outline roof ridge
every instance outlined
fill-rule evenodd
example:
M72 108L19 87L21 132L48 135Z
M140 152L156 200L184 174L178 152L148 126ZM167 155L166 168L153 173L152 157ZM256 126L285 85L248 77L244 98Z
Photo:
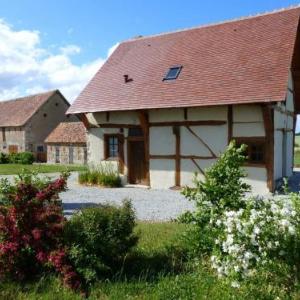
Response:
M16 98L9 99L1 101L0 99L0 104L3 103L19 101L23 101L27 99L25 98L29 98L37 96L44 95L50 93L48 94L52 94L60 90L57 89L53 89L55 90L51 90L39 93L27 95L28 96L24 96Z
M185 28L172 31L164 32L161 33L144 36L139 36L136 38L131 38L120 43L125 43L152 38L172 34L198 29L211 27L220 25L225 24L233 23L236 22L255 18L263 16L270 15L282 12L300 8L300 2L299 4L291 5L287 7L282 8L255 14L226 20L201 25L188 28Z

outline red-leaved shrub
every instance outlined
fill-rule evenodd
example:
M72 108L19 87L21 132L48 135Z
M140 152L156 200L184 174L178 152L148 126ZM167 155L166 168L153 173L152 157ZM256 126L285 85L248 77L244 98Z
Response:
M62 174L60 178L52 182L48 182L41 186L33 183L35 181L20 181L10 187L2 190L2 199L6 198L0 206L0 278L4 279L21 280L27 279L50 267L54 268L62 277L65 284L74 289L78 289L80 285L79 277L70 264L68 258L68 252L63 243L63 231L66 220L63 215L61 201L59 200L58 193L66 189L66 176ZM5 195L3 195L3 190L6 190Z

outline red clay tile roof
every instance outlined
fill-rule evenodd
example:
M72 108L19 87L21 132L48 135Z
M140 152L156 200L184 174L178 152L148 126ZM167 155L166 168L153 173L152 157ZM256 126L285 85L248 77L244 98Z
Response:
M59 91L55 90L54 91L50 91L43 93L38 94L10 100L6 101L0 101L0 127L17 127L25 125L26 123L39 109L51 96Z
M143 109L177 107L200 106L242 103L284 101L286 94L288 74L291 63L299 19L300 8L299 7L253 17L170 33L122 42L78 97L67 113L77 113L103 111ZM175 80L162 81L167 71L174 65L183 65L180 76ZM134 80L125 84L123 75L127 75Z
M45 142L48 143L59 143L67 144L69 143L74 144L81 143L86 143L86 130L82 122L62 122L54 129L46 139Z

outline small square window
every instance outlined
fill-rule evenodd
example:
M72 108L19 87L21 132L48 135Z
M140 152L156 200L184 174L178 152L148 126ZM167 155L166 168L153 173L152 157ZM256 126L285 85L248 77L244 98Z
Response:
M163 80L170 80L177 79L182 68L182 66L174 66L176 67L171 67L168 71Z
M246 144L247 146L245 153L246 154L248 163L259 164L264 164L265 162L265 143L264 139L238 138L237 141L237 146L239 146L242 144Z

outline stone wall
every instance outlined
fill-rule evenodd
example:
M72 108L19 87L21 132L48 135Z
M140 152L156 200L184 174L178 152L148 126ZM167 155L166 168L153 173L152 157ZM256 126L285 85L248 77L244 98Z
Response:
M66 164L86 164L87 156L87 152L86 145L81 145L75 144L71 145L57 144L48 144L47 147L47 162L53 164L57 163ZM72 154L73 151L73 156Z

